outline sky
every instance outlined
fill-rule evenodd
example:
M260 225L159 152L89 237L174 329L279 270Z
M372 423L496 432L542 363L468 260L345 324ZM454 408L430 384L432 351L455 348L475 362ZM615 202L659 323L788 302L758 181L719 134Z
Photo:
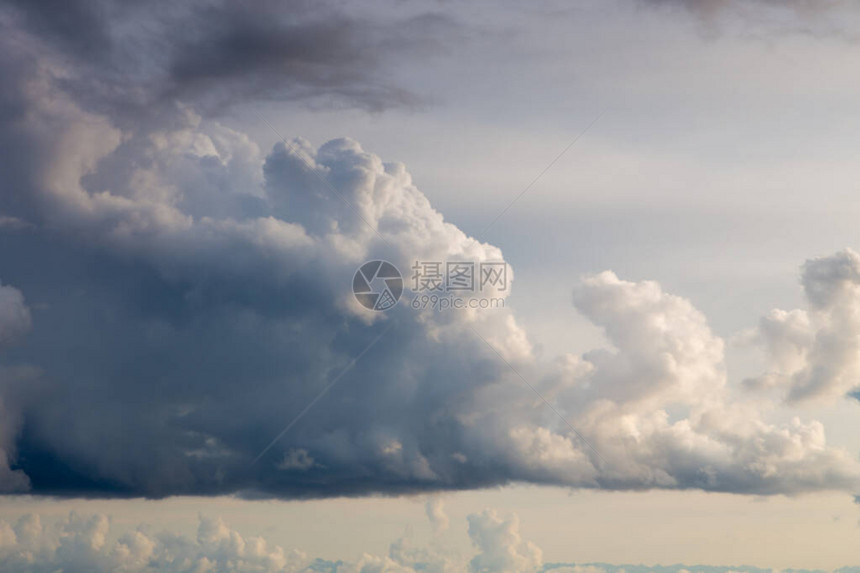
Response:
M528 3L200 1L138 5L109 0L32 3L8 0L0 4L0 548L1 568L18 571L261 571L674 573L804 569L848 572L860 564L860 411L860 252L854 196L860 9L847 0L626 0ZM448 273L433 291L429 268L473 273L467 289ZM483 269L504 269L505 281L489 280Z

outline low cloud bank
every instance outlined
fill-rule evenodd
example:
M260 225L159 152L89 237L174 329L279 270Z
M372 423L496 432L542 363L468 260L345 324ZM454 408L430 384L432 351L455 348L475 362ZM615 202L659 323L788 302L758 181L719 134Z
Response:
M775 570L750 567L700 566L671 565L649 567L638 565L544 563L541 549L521 537L517 515L501 515L490 509L468 516L468 528L461 525L456 529L469 537L473 549L469 555L460 555L436 542L423 545L408 536L391 542L387 555L363 554L350 561L333 561L312 557L297 549L285 549L263 538L243 535L218 518L200 517L196 536L186 536L168 532L155 532L143 525L123 533L116 532L108 516L71 513L68 517L48 522L36 514L25 515L13 524L0 522L0 568L26 573L61 571L68 573L104 573L120 571L132 573L464 573L779 573ZM857 568L845 567L832 573L856 573ZM438 502L434 502L436 512L442 511ZM807 570L791 570L799 573Z

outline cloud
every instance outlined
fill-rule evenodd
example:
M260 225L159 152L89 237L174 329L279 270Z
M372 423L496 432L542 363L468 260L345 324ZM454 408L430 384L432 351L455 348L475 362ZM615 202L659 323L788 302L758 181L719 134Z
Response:
M0 363L0 493L9 493L27 491L30 487L29 479L23 471L11 469L10 462L14 462L16 453L16 432L21 422L20 410L17 403L18 393L17 384L30 373L25 369L7 368ZM31 329L32 321L30 311L24 300L23 295L18 289L0 284L0 353L7 346L13 343Z
M439 533L448 529L450 521L444 509L444 505L441 499L437 497L432 497L427 500L425 508L427 516L433 527L435 532Z
M25 303L22 293L16 288L6 285L0 284L0 344L6 344L23 335L30 329L32 321L29 309Z
M787 399L792 401L843 396L860 387L860 288L860 256L850 248L833 255L809 260L802 267L802 283L808 308L789 311L775 309L762 318L757 328L750 335L764 347L770 363L769 371L745 382L749 387L756 389L779 388L785 391Z
M402 306L386 316L368 315L345 289L356 266L379 255L407 270L414 260L501 260L501 251L469 237L443 219L415 187L403 165L385 163L350 140L335 140L315 149L307 143L278 144L264 160L246 137L186 112L180 125L131 137L120 136L70 164L62 145L55 160L66 166L44 191L44 219L56 235L18 235L28 257L8 256L10 270L23 278L30 259L60 257L65 265L47 268L40 282L69 285L67 292L51 292L30 283L48 309L26 346L25 358L44 369L48 391L22 406L18 464L38 492L68 495L162 495L243 492L249 495L295 497L470 488L520 481L606 488L689 488L756 493L781 493L853 487L857 466L846 452L828 448L817 422L772 426L727 400L722 341L711 333L703 316L687 300L663 293L657 283L628 283L607 272L584 280L574 299L581 312L604 329L617 351L597 350L566 358L563 368L546 376L546 388L601 455L602 459L559 424L472 330L477 328L505 359L525 371L540 371L527 338L511 312L418 313ZM256 454L390 323L392 329L330 396L256 464ZM115 129L83 112L88 122L68 127L80 141L107 141ZM130 169L124 163L142 156L149 159ZM672 408L687 413L670 423ZM51 236L75 238L72 243L50 240Z
M52 68L67 89L76 92L90 109L110 108L116 112L139 114L175 101L194 103L199 110L218 111L249 98L304 102L316 106L354 107L374 111L418 104L422 98L390 82L386 71L401 53L419 54L437 49L440 36L452 37L457 24L441 14L423 13L400 19L381 13L373 19L353 14L335 4L296 0L287 3L259 0L241 10L229 2L194 1L178 6L163 2L141 5L111 0L55 2L35 4L13 0L7 3L0 15L18 49L23 43L31 55L62 61L61 68Z
M27 232L0 227L4 280L16 286L1 289L0 330L18 338L14 354L2 357L4 488L67 496L239 495L293 498L469 489L519 482L608 489L687 488L757 494L797 493L819 490L855 490L860 472L855 456L827 444L822 424L813 420L771 424L755 403L733 401L725 371L723 342L689 301L662 291L657 282L625 282L609 271L583 279L573 294L576 309L604 331L612 347L563 356L554 367L539 360L511 308L450 312L414 311L404 303L385 315L361 308L348 289L356 268L367 260L385 258L407 273L415 261L504 261L501 249L468 236L434 209L402 164L388 163L348 138L332 140L318 147L298 138L264 152L245 134L227 127L197 109L207 102L160 103L144 114L118 108L107 79L75 59L91 50L110 53L116 31L130 25L127 46L151 29L126 22L136 7L72 4L75 16L105 31L78 46L50 13L19 8L2 15L12 32L2 37L5 86L0 95L0 151L9 150L2 215L30 222ZM202 17L201 35L177 35L185 42L218 47L243 26L283 26L283 21L247 23L216 2ZM196 6L140 15L167 26L203 9ZM580 434L576 434L530 391L508 365L531 381ZM114 78L123 98L138 89L134 67ZM249 53L287 50L274 37ZM317 30L299 3L294 25ZM811 286L828 309L829 290ZM20 294L41 311L33 321ZM818 283L836 280L826 271L815 271ZM174 57L172 39L163 48L167 63ZM290 424L289 431L259 455ZM309 414L292 423L314 401Z
M390 317L369 316L344 288L358 264L380 252L404 270L419 259L501 260L500 250L469 238L432 208L401 165L386 164L351 140L335 140L317 149L302 141L277 145L266 158L245 136L206 121L183 107L174 124L124 135L101 116L69 106L43 150L47 162L37 204L46 233L15 237L21 243L9 246L3 257L24 279L30 257L63 259L48 282L29 281L35 297L49 309L35 335L27 340L26 358L44 367L48 392L24 406L20 463L37 491L82 495L161 495L249 490L258 494L299 496L362 493L382 489L392 492L497 482L497 475L473 473L453 454L478 446L463 443L461 415L480 388L493 383L504 367L466 325L485 325L510 361L528 356L531 350L510 314L474 314L465 321L402 309ZM260 464L252 463L259 452L320 389L366 347L388 322L395 323L391 335L356 368L334 399L316 410ZM69 287L61 294L38 286L52 283ZM437 432L451 437L448 445L432 443ZM55 344L65 350L46 354L38 349ZM330 185L346 194L347 205L331 191Z
M261 538L246 538L230 528L220 519L200 517L196 539L167 533L152 536L143 528L112 537L110 520L104 515L83 516L73 512L68 517L45 525L37 514L21 517L13 528L3 523L5 533L0 546L0 563L6 570L90 572L126 571L130 573L151 571L166 572L206 571L257 572L297 572L304 569L308 562L307 558L298 551L287 552Z
M15 230L19 231L26 230L32 227L32 225L25 221L21 219L15 217L7 216L0 216L0 229L9 230Z
M304 497L472 488L518 481L604 488L693 488L751 493L782 493L854 487L858 469L848 453L828 447L818 422L771 426L742 406L728 403L722 342L687 300L664 293L655 282L628 283L607 272L584 280L575 293L576 308L605 330L615 348L566 357L560 369L542 375L526 335L509 309L449 313L415 312L403 306L384 316L370 315L355 302L346 288L357 265L380 256L407 270L415 260L502 260L501 252L464 234L430 206L402 165L386 163L350 139L334 140L317 149L303 141L276 145L265 158L247 137L181 108L173 123L126 135L101 116L69 107L51 140L40 202L43 233L18 234L3 253L9 269L46 308L20 357L42 369L45 391L19 404L16 469L26 473L35 492L69 495L148 496L242 492L254 496ZM390 324L392 329L317 408L255 464L254 458L317 393ZM544 378L543 387L602 457L598 456L537 402L473 328L516 368ZM32 259L59 260L34 281L26 272ZM66 284L61 292L44 289L44 284ZM683 413L670 423L670 411Z
M604 567L596 565L561 565L555 566L548 570L554 573L607 573L611 571L615 568L610 568L608 569ZM676 573L688 573L683 569ZM629 570L626 567L622 569L625 573Z
M850 5L850 2L842 0L754 0L744 3L739 0L641 0L646 3L658 6L674 6L682 8L704 15L713 15L728 10L733 10L743 12L744 7L752 7L758 9L785 10L808 15Z
M536 545L521 538L518 517L514 515L504 518L492 510L486 510L482 513L469 515L469 536L475 546L479 549L479 553L469 562L469 570L473 573L523 573L537 570L542 565L542 552Z
M469 516L469 533L478 551L468 565L452 551L406 546L404 538L393 541L388 555L380 556L365 553L353 562L335 562L311 558L298 549L286 550L260 537L248 537L231 528L220 518L200 517L196 537L191 537L165 532L154 534L144 524L128 532L115 531L108 517L100 514L82 515L73 512L66 517L45 524L37 514L22 516L13 526L0 521L0 566L5 570L30 571L57 571L96 573L114 571L133 573L156 572L162 573L200 571L243 573L297 573L301 571L324 571L334 573L453 573L467 569L483 573L534 573L540 565L540 549L520 538L517 516L501 518L489 510L483 513Z
M697 18L706 28L709 33L723 32L739 26L742 31L755 33L808 35L825 38L838 38L855 43L858 39L855 26L857 16L856 5L846 0L636 0L641 4L649 7L685 11Z
M562 360L555 383L547 389L576 421L580 430L606 462L598 479L602 487L618 488L659 487L757 493L795 493L811 489L836 487L850 489L857 478L857 469L850 452L826 446L823 427L818 421L804 422L798 419L783 425L768 424L756 404L733 400L724 367L724 342L711 332L703 315L685 299L663 292L658 284L648 281L634 283L618 279L612 272L605 272L585 279L575 292L574 303L583 314L601 327L613 348L592 351Z
M118 571L129 573L188 573L192 572L233 573L454 573L466 571L477 573L688 573L692 571L707 571L711 573L778 573L778 570L755 567L732 567L708 565L641 565L598 563L542 563L540 547L522 537L517 514L501 517L494 509L468 515L468 534L475 550L464 556L448 546L429 546L402 538L391 542L387 555L363 554L349 561L315 558L296 548L282 547L263 537L245 535L218 518L199 516L196 534L182 535L167 531L156 532L145 524L118 526L107 516L100 514L84 515L73 512L66 517L43 519L37 514L24 515L13 524L0 521L0 566L3 570L32 572L103 573ZM833 573L852 573L857 568L843 567Z

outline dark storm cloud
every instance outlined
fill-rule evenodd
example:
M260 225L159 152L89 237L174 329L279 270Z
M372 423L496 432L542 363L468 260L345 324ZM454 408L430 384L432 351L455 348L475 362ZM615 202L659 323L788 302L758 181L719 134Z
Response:
M77 58L87 57L101 61L112 49L111 40L108 33L108 5L99 1L71 0L48 0L41 2L28 2L24 0L7 0L8 4L14 8L23 25L37 36L55 45L66 53L71 53Z
M134 110L176 100L195 104L196 109L216 111L251 97L378 110L419 103L419 97L393 84L386 70L401 53L420 53L457 27L449 18L434 14L373 22L322 3L299 0L281 2L270 0L242 3L202 1L183 3L158 2L143 4L104 1L32 2L13 0L7 3L6 24L27 31L30 40L59 55L69 75L62 80L85 96L84 104Z
M217 89L216 99L225 98L232 100L249 96L300 98L324 97L334 102L341 101L374 110L381 110L391 106L413 104L418 100L406 91L387 85L390 81L378 72L381 55L380 42L388 35L397 35L403 49L410 42L393 27L376 26L337 15L321 18L317 16L283 20L274 4L252 14L237 4L202 11L195 15L195 28L186 35L178 35L170 57L168 95L209 100L209 90Z
M25 238L4 243L0 251L5 276L27 286L33 297L51 309L40 314L39 327L18 359L40 362L47 391L34 397L18 446L18 468L28 474L34 491L66 495L114 496L224 493L245 489L272 495L293 497L360 494L378 490L390 493L498 483L500 472L489 469L462 474L450 454L464 449L458 422L450 416L457 402L499 374L500 365L487 356L466 370L451 356L468 352L442 345L430 354L423 347L424 332L410 321L395 327L320 407L257 465L251 459L319 389L365 347L383 326L368 327L332 307L338 296L322 270L305 261L298 277L273 282L263 265L251 276L235 277L219 272L170 280L147 264L122 262L86 248L74 248ZM405 434L421 438L421 450L438 473L421 480L406 470L379 472L387 464L373 456ZM291 448L309 448L316 462L299 472L273 469ZM31 258L43 260L47 267L36 277L26 276ZM479 356L484 352L473 340L471 350ZM52 290L61 283L70 297ZM438 475L443 467L450 475Z

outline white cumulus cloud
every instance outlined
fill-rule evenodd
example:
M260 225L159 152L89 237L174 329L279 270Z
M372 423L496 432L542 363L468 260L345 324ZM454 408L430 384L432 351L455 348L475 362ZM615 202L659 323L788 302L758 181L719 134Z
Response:
M860 387L860 256L850 248L836 254L809 260L803 266L801 279L808 308L788 311L776 309L761 319L753 335L764 347L770 362L769 371L746 382L752 388L782 388L788 400L795 401L807 399L838 397Z

